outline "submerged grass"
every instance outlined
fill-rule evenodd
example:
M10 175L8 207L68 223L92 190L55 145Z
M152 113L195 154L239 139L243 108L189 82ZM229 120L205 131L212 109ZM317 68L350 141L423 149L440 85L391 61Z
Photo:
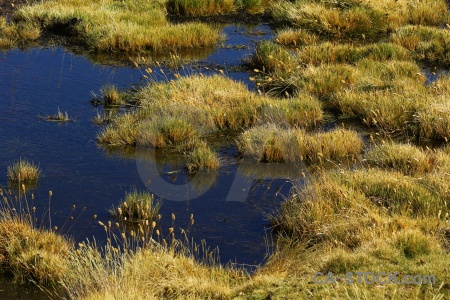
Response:
M42 285L57 284L60 279L67 273L68 269L67 259L73 246L71 241L51 230L40 228L36 228L35 219L36 208L28 207L26 196L15 196L0 189L0 195L2 198L0 205L0 264L2 267L2 272L13 275L14 281L22 283L35 282ZM22 184L22 193L26 192L26 187Z

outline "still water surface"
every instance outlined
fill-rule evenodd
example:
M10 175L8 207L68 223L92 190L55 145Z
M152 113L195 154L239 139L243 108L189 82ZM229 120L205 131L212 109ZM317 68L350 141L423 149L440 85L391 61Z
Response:
M105 151L96 144L96 136L101 127L90 122L100 108L93 107L89 102L93 92L99 94L100 87L108 83L116 85L120 89L129 89L143 84L139 69L123 66L105 66L60 47L48 48L43 47L24 50L11 50L0 55L0 167L0 185L7 185L6 171L8 163L23 157L39 164L43 174L34 192L36 200L34 204L43 215L48 205L48 190L53 192L51 207L52 225L62 225L74 203L79 213L83 207L88 207L67 234L78 240L95 237L101 242L104 238L104 230L90 219L97 213L97 220L107 221L111 219L107 209L117 204L133 186L142 191L145 187L138 172L135 158ZM186 229L191 212L196 216L192 236L197 242L204 238L211 248L219 247L221 263L232 261L239 264L256 265L262 262L266 254L267 220L265 215L277 208L283 194L288 192L290 185L286 180L264 181L254 184L246 201L225 201L238 167L236 149L229 145L221 145L218 150L227 165L220 170L212 187L199 198L188 201L164 201L161 211L163 224L171 225L170 216L173 212L177 217L175 225ZM240 65L242 58L252 52L255 41L273 37L270 28L264 24L256 27L231 26L225 27L224 32L229 37L224 46L244 45L243 49L235 49L228 47L219 47L196 65L205 66L220 66L227 71L227 76L246 82L252 90L252 83L248 80L249 74L242 72L233 72L231 67ZM13 285L0 278L0 299L40 299L44 296L38 291L19 285ZM180 184L190 179L181 160L162 157L160 161L163 172L178 171L162 175L169 182ZM74 122L59 124L42 120L36 116L56 114L58 108L73 118ZM247 166L247 174L260 172Z

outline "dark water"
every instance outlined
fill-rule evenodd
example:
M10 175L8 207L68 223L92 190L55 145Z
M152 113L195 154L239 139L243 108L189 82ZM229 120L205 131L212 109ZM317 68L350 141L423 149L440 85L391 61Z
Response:
M94 236L101 241L104 237L104 230L92 220L92 215L97 214L97 220L107 221L111 219L106 209L117 204L133 186L141 190L146 188L138 170L137 159L133 154L124 155L109 152L97 146L95 137L101 128L90 121L101 108L95 108L88 102L92 97L92 91L98 94L101 86L107 83L115 84L120 89L129 89L143 84L140 71L135 68L123 66L106 66L59 47L53 48L31 48L25 51L15 50L1 53L0 60L0 184L7 185L6 171L8 163L23 157L39 164L43 174L36 189L34 204L42 215L48 207L48 192L52 190L51 209L51 223L61 228L72 206L76 204L75 216L83 207L87 208L67 234L79 240ZM216 173L203 179L213 186L199 197L188 201L165 201L161 210L163 225L170 227L171 212L177 216L176 225L186 229L191 212L195 217L192 236L197 242L204 238L210 247L219 247L221 263L231 261L239 264L256 265L262 262L266 253L267 220L265 214L276 209L281 199L281 194L288 192L290 185L286 180L256 181L252 177L271 177L270 170L261 170L256 166L238 166L235 149L229 145L217 148L222 157L228 163ZM272 38L269 26L262 25L251 28L228 25L224 30L229 39L196 65L200 70L221 68L232 78L244 81L253 89L246 72L232 70L241 63L241 59L252 52L254 41ZM180 184L190 179L181 161L160 156L157 160L163 172L178 171L162 175L168 183ZM39 299L44 296L37 291L18 285L10 285L4 278L0 283L0 299ZM56 114L58 108L73 118L74 122L59 124L42 120L36 116ZM232 189L250 188L249 196L242 199L230 198L229 192L238 169L240 174ZM242 185L245 179L253 184Z

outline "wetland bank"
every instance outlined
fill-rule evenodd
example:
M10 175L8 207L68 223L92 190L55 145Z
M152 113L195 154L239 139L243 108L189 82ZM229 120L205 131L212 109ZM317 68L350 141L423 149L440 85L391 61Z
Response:
M444 299L449 296L450 241L449 198L450 149L447 145L450 133L450 80L446 74L450 41L448 8L445 1L233 1L115 1L89 2L81 1L40 1L20 8L0 23L0 43L5 49L19 47L30 53L26 55L16 49L4 51L2 90L6 90L3 135L4 153L3 198L0 214L0 264L13 281L39 285L52 297L83 299L117 298L132 299L167 298L171 299L370 298ZM141 194L145 184L136 169L136 160L156 165L165 180L180 184L190 179L201 178L199 186L212 185L199 200L159 202L157 195ZM436 275L436 285L380 285L352 284L318 285L313 282L315 272L339 274L356 271ZM295 180L262 180L262 193L256 183L246 201L231 203L224 201L237 173L246 176L299 178ZM130 58L125 67L112 67L113 73L61 48L26 48L53 41L81 49L109 64L118 53ZM268 223L274 237L269 257L251 272L238 264L219 264L231 260L259 263L252 252L265 253L263 230ZM211 24L212 19L235 18L239 15L271 24L244 28ZM14 172L22 162L34 163L37 185L22 180L31 172ZM48 122L36 115L53 116L54 112L66 112L74 122ZM295 167L293 172L274 174L280 164ZM172 52L168 59L159 59L162 52ZM155 156L149 157L146 148L155 149ZM239 30L249 33L240 37L234 34ZM207 52L204 59L191 55Z

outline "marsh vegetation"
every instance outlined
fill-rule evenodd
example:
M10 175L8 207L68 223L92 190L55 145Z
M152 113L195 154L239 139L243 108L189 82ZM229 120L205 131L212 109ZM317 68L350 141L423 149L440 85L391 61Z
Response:
M449 280L450 248L450 146L450 78L444 71L432 79L424 67L445 68L449 66L448 6L444 0L306 1L229 1L225 0L113 1L91 2L49 0L22 7L16 11L12 21L0 20L0 47L10 47L50 33L64 35L92 51L147 52L154 53L214 46L223 37L218 27L209 23L191 22L192 18L225 15L242 12L270 19L276 31L276 38L256 44L253 54L244 61L251 87L227 76L227 70L217 68L207 73L177 66L170 72L160 64L145 58L133 62L144 83L130 95L133 105L128 105L116 85L105 85L100 90L105 111L92 121L98 125L97 143L106 149L124 149L136 157L141 149L154 148L164 155L179 155L188 175L208 171L208 180L227 163L218 148L221 143L213 138L225 136L240 158L249 158L257 164L284 163L300 168L301 179L267 217L276 239L268 259L251 274L238 267L220 264L216 251L193 242L190 235L194 222L193 214L184 228L175 225L176 217L172 214L169 227L161 226L159 210L162 204L150 194L133 190L110 211L117 221L96 220L107 236L105 246L89 241L76 243L46 226L36 226L34 207L29 205L25 186L20 186L18 195L2 190L3 201L0 207L0 263L18 282L33 281L43 287L53 283L70 299L97 299L112 298L135 299L169 298L173 299L364 298L444 299L450 296ZM402 274L434 274L437 279L436 285L386 285L382 287L364 284L317 285L311 280L317 271L345 276L348 271L395 272ZM41 171L33 164L21 160L8 168L8 180L20 183L37 180ZM246 173L260 173L263 168L247 168ZM166 12L180 19L172 24ZM119 113L106 115L111 106Z

